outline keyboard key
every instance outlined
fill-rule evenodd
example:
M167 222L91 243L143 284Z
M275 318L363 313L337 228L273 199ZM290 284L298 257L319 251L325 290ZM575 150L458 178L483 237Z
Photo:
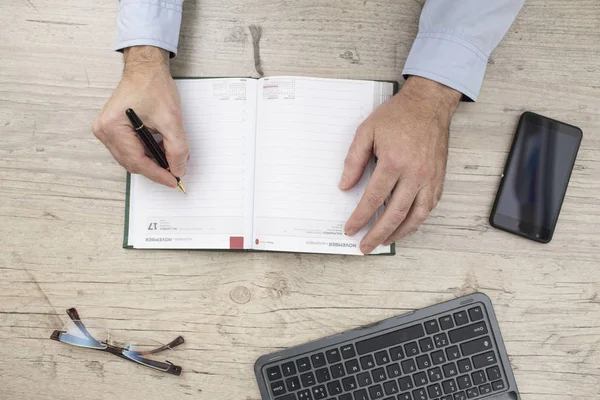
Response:
M467 398L470 399L474 398L478 396L479 396L479 392L477 388L471 388L466 391Z
M404 374L410 374L416 371L416 367L415 363L413 359L409 359L401 362L402 370Z
M297 393L298 400L313 400L310 390L306 389L307 390L303 390Z
M464 343L460 345L463 356L468 356L485 351L492 349L492 344L489 336L485 336L485 337L473 340L469 342Z
M412 392L414 400L428 400L426 391L423 387L423 389L419 389L415 390Z
M428 321L424 324L425 326L426 333L430 335L439 332L440 330L438 323L436 320L430 320L432 321Z
M438 365L442 364L446 362L446 359L443 351L439 350L441 351L438 351L431 353L431 357L433 365Z
M295 376L287 379L286 380L286 384L287 390L291 392L294 391L301 389L299 377Z
M369 393L372 400L374 400L382 398L384 395L383 389L381 385L375 385L368 388L369 392Z
M491 393L492 391L491 385L489 383L480 386L479 389L480 394L483 395Z
M485 321L481 321L474 324L470 325L450 331L449 330L449 335L451 343L461 342L483 336L488 334L488 330Z
M284 395L286 396L276 398L275 400L297 400L296 395L292 394L287 394L289 395Z
M413 376L413 380L416 387L423 386L429 383L427 377L426 373L422 372L418 373Z
M303 358L299 359L296 362L296 364L298 368L298 372L305 372L310 370L311 369L310 362L307 356Z
M431 382L436 382L443 379L443 377L441 369L438 367L428 370L428 374L429 380Z
M394 395L399 392L399 389L395 381L391 380L393 381L391 381L384 383L383 387L386 395Z
M448 359L448 361L453 361L459 358L460 358L460 352L457 346L452 346L446 349L446 355Z
M491 381L493 381L501 378L500 368L497 366L489 368L486 370L488 378Z
M482 371L477 371L472 374L472 380L474 385L480 385L486 382L487 380L484 372Z
M286 390L283 381L278 381L271 384L271 390L274 396L276 396L281 395L286 393Z
M378 383L386 380L387 378L384 368L378 368L372 371L373 382Z
M375 360L378 366L380 366L386 364L390 362L390 358L386 350L382 351L375 353Z
M441 329L446 330L454 328L454 326L455 326L452 318L450 315L439 318L439 321Z
M462 392L455 393L454 396L454 400L467 400L467 399L466 395L464 391L460 391Z
M364 390L359 390L354 392L354 400L369 400L368 397L367 391L363 389Z
M389 347L408 342L417 339L422 338L425 334L422 324L418 324L407 328L402 329L361 341L356 343L356 348L359 355L370 353Z
M312 389L313 398L316 400L321 400L326 398L327 397L327 393L325 387L326 386L321 385L319 386L317 386Z
M287 362L289 363L285 363L281 366L283 373L284 376L287 377L291 376L296 374L296 368L293 362Z
M316 382L314 375L312 372L307 372L309 373L302 374L300 377L302 384L302 386L306 388L307 387L314 385Z
M396 361L400 360L404 358L404 354L403 351L402 346L398 346L391 349L390 350L390 354L392 361Z
M434 336L434 340L437 348L439 348L447 346L449 344L448 342L448 338L446 334L447 333L441 333Z
M327 384L327 389L329 393L331 396L335 396L342 393L343 391L340 381L334 381Z
M367 372L359 374L357 376L358 385L361 387L364 387L372 384L373 383L372 380L371 375Z
M494 351L489 351L491 352L484 353L473 357L473 364L476 369L484 368L497 363L497 361Z
M491 384L492 388L493 391L497 391L502 390L505 388L504 382L502 380L499 380L495 381Z
M464 359L457 362L459 372L462 373L467 373L471 371L472 371L472 367L471 363L469 359Z
M409 393L405 393L398 395L398 400L413 400L411 394Z
M330 367L331 377L332 375L333 379L337 379L343 377L345 374L343 365L340 363Z
M348 394L344 394L339 397L338 400L353 400L352 394L346 393Z
M435 384L427 387L427 391L429 395L430 398L435 399L441 396L442 395L442 391L440 386L439 384Z
M275 366L267 369L267 375L269 379L270 382L278 380L282 378L282 375L281 370L279 366Z
M342 379L342 385L344 389L344 391L351 391L357 389L357 385L356 380L354 376L352 376Z
M333 364L338 362L341 361L341 357L340 353L338 349L332 349L325 352L328 363Z
M360 364L363 370L369 369L375 367L375 362L372 356L371 355L367 355L360 358Z
M442 384L443 389L445 394L452 394L458 391L458 389L455 381L452 379L453 380L444 381Z
M445 396L444 396L439 400L453 400L453 396L449 395Z
M424 338L419 341L419 346L421 350L421 352L428 352L434 350L434 345L432 340L430 339L432 338Z
M412 342L405 345L404 344L404 349L407 356L414 356L419 354L419 351L418 346L416 342Z
M457 378L459 389L464 389L471 388L472 386L472 382L469 375L464 375Z
M414 385L410 376L409 376L398 379L398 383L401 391L407 391L413 388L415 386Z
M426 354L416 358L417 364L418 369L426 369L431 367L431 360L430 360L428 355Z
M328 369L326 368L321 368L323 369L316 370L315 375L318 382L319 383L323 383L328 381L331 380L331 377Z
M447 378L455 376L458 374L457 368L455 363L451 363L447 364L442 367L444 372L444 376Z
M480 320L484 318L482 308L479 306L469 309L469 315L472 322L474 322Z
M401 376L401 372L400 365L397 363L393 363L395 364L388 365L386 368L388 376L392 379L397 378Z
M326 362L325 357L323 353L318 353L311 356L311 360L312 362L313 368L318 368L322 367L326 365Z
M460 326L468 323L469 321L467 314L465 311L461 311L454 314L454 319L457 326Z
M351 344L341 347L341 354L342 356L345 360L351 358L355 357L356 355L354 346Z
M355 359L347 361L345 363L346 372L349 374L352 374L360 371L360 369L358 361Z

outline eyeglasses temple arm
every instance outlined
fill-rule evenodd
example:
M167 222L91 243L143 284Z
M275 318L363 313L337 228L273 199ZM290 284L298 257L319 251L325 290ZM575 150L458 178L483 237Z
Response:
M179 336L171 342L156 349L145 351L135 351L135 353L143 355L148 354L155 354L160 352L163 351L174 348L184 343L185 342L183 336Z

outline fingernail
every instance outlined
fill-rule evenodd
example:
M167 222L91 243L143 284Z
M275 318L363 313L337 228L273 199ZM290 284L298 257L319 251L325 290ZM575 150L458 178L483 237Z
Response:
M365 254L367 254L371 253L374 249L374 247L370 245L361 245L361 251Z
M346 189L348 185L348 178L344 175L343 174L338 185L339 188L342 189Z
M345 235L350 236L354 236L358 231L358 230L354 228L349 228L351 229L346 229L345 231Z

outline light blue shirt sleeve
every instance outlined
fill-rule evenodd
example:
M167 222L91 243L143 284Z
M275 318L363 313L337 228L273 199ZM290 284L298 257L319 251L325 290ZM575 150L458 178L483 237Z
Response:
M410 52L403 71L404 76L415 75L437 81L462 93L470 99L476 101L482 84L489 56L506 34L523 5L525 0L427 0L422 11L419 27L419 32Z
M172 56L176 55L182 16L182 8L183 0L121 0L117 25L117 39L115 50L122 50L128 47L144 45L155 46L170 51Z

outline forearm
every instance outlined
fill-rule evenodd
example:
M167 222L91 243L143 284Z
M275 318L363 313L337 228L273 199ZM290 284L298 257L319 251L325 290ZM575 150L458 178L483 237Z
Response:
M427 0L422 11L418 33L404 68L403 76L417 75L436 81L459 91L473 101L477 99L486 69L489 56L505 35L519 12L525 0L497 0L493 1L471 0Z
M115 49L121 51L128 47L145 45L157 47L170 52L171 56L176 56L182 16L182 8L183 0L121 0L117 25L117 41Z

